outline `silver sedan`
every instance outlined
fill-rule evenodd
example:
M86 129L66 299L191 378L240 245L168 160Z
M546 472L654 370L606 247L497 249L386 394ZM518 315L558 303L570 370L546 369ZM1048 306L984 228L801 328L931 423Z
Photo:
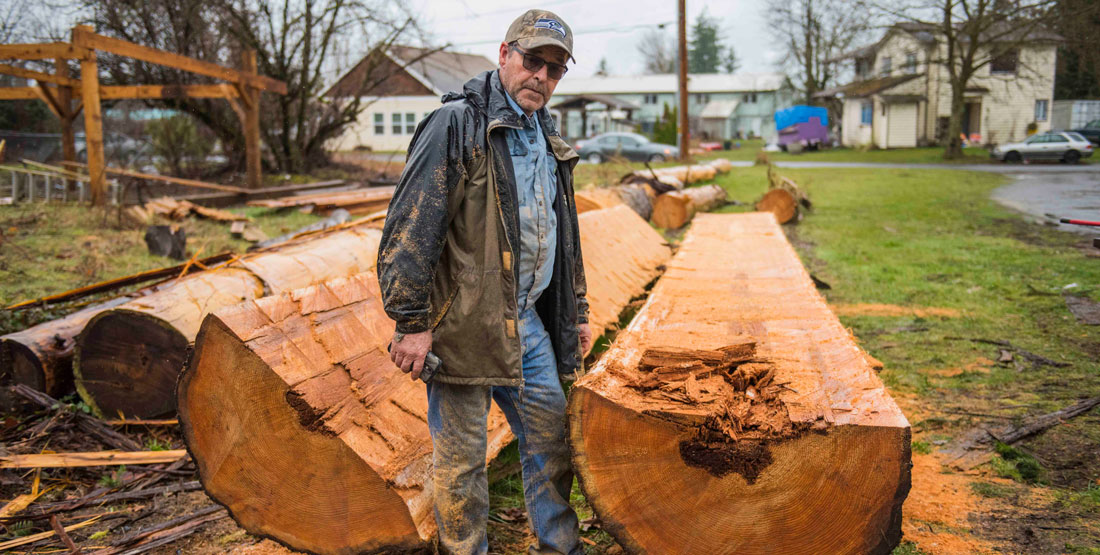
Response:
M1058 160L1070 163L1076 163L1082 158L1090 157L1093 153L1093 145L1079 133L1073 132L1049 132L1032 136L1022 142L1005 144L996 146L991 152L991 157L1008 162L1019 162L1025 160Z

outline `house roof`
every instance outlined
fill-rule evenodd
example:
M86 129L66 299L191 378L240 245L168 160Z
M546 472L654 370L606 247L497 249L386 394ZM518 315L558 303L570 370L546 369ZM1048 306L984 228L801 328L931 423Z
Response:
M739 100L712 100L706 104L698 117L706 119L715 118L726 119L730 117L736 109L739 104Z
M873 43L846 52L828 59L829 63L849 59L855 59L873 56L886 40L896 31L906 32L919 41L927 45L934 44L939 34L939 24L915 21L907 21L894 24L886 31L881 39ZM988 36L993 36L1005 41L1013 42L1025 40L1037 42L1063 41L1063 37L1042 27L1022 28L1009 28L1007 23L992 26L984 33ZM965 42L966 37L960 37Z
M677 74L655 74L649 75L600 76L574 78L567 76L558 85L555 91L556 95L576 95L589 93L600 94L623 94L674 93L678 88ZM786 82L785 74L772 72L756 73L716 74L689 74L688 88L691 93L745 92L773 91L783 88Z
M587 104L595 102L601 103L610 108L636 110L640 107L611 95L595 94L588 93L574 96L556 103L549 107L552 109L583 109Z
M426 86L439 95L454 91L461 91L464 84L472 77L484 71L496 69L497 65L482 55L458 53L445 51L432 52L432 49L407 46L392 46L387 54Z
M882 77L856 82L841 86L831 88L817 92L814 97L831 97L842 94L848 97L866 97L892 88L915 79L924 75L920 73L906 75Z

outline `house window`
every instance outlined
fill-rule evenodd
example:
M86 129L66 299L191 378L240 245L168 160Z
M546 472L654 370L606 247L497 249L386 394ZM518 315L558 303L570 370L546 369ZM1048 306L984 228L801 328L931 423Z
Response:
M866 125L871 125L872 121L873 111L873 104L868 101L862 103L861 108L861 124Z
M881 71L882 75L887 76L891 75L892 69L892 58L888 56L882 58Z
M401 135L403 131L402 114L397 112L391 114L392 122L392 133L395 135Z
M868 58L858 58L856 61L856 65L855 70L858 78L865 78L872 72L873 64L872 60Z
M384 135L384 114L380 113L373 114L374 130L374 135Z
M742 101L746 103L756 103L757 99L757 95L754 91L753 93L744 93Z
M1044 99L1035 101L1035 108L1034 113L1035 117L1035 121L1040 122L1047 120L1048 106L1048 100Z
M694 95L696 104L704 104L709 102L709 94L698 93Z
M906 54L906 62L904 68L905 73L910 74L915 73L917 69L917 55L914 51Z
M405 113L405 133L411 135L415 133L416 126L417 122L416 119L416 114L412 112Z
M644 104L657 104L657 94L645 94L643 99Z
M993 58L990 63L990 70L992 74L1015 74L1017 69L1019 54L1018 50L1013 49L1003 53Z

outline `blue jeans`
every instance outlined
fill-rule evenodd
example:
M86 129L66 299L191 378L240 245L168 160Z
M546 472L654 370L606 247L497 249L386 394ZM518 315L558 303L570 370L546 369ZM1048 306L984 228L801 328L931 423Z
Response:
M521 313L518 328L522 338L524 387L458 385L432 382L427 385L429 427L433 442L434 484L434 507L442 552L459 555L486 554L488 549L486 530L489 508L487 475L485 462L487 443L487 419L491 400L495 400L506 416L512 431L518 440L526 505L530 525L537 539L537 545L530 548L531 553L556 553L571 555L584 552L579 543L579 522L568 502L573 478L565 424L566 403L549 337L537 314L531 309Z

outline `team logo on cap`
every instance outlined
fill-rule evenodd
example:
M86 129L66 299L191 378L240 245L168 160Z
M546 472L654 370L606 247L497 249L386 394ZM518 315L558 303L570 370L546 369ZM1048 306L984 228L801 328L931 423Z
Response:
M563 38L566 36L566 32L562 24L555 20L542 18L544 19L538 19L534 25L535 28L543 28L558 32Z

